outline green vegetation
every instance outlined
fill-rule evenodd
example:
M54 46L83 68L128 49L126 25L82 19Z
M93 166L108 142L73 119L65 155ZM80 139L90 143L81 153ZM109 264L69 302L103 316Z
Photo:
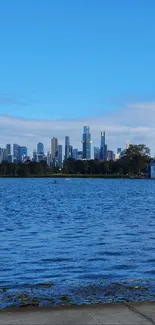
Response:
M10 163L3 161L0 165L0 176L3 177L81 177L85 178L89 177L93 178L97 177L102 178L110 177L115 178L129 178L142 177L145 173L146 165L150 158L150 149L143 144L138 145L131 145L125 152L123 157L116 161L101 161L96 159L94 160L76 160L69 158L63 165L61 172L58 167L49 167L44 160L39 163L28 161L24 163L20 164L14 163Z
M7 288L4 287L0 289L3 291L4 292L8 291L7 290Z
M38 284L41 286L50 287L54 285L54 283L52 282L46 282Z
M61 302L65 304L67 304L71 303L72 299L69 295L64 295L60 297Z

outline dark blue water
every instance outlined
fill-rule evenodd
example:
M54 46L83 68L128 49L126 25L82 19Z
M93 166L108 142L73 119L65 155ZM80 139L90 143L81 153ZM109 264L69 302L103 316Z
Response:
M155 281L155 182L147 180L75 179L57 179L57 184L52 184L52 179L0 179L0 295L0 307L12 305L17 305L34 301L57 304L64 303L86 303L110 301L155 299L154 285Z

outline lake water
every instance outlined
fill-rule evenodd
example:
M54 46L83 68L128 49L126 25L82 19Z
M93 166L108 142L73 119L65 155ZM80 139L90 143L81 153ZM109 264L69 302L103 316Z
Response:
M155 182L147 180L107 179L57 179L54 185L52 179L0 179L0 214L1 218L0 229L0 307L19 305L30 303L35 303L41 305L71 303L88 303L133 300L155 300L155 189Z

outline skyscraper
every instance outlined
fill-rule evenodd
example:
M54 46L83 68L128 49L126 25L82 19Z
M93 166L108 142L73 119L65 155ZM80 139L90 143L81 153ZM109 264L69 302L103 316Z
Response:
M114 155L113 151L109 150L107 152L107 160L110 161L114 160Z
M73 148L72 153L72 158L75 160L77 160L78 154L78 149L77 148Z
M94 159L100 159L100 151L99 147L94 147Z
M21 163L24 159L25 158L27 157L27 147L25 146L18 146L18 159Z
M105 144L105 151L104 156L104 160L107 160L107 144Z
M65 160L67 160L69 158L70 154L70 139L67 135L65 138Z
M57 155L58 140L57 138L53 137L51 140L51 157L52 161L56 159Z
M92 141L91 140L90 127L88 126L84 126L83 130L83 134L82 145L83 146L82 150L83 154L82 153L83 159L91 159L91 145Z
M37 153L35 149L33 151L33 155L32 160L33 162L37 162Z
M57 150L57 163L59 168L63 167L62 166L62 145L58 145Z
M122 150L121 148L117 148L117 154L121 154Z
M8 158L9 155L11 155L11 144L6 144L6 157Z
M6 148L1 148L1 161L6 161L7 160L6 153Z
M72 157L73 147L72 145L69 145L69 158L71 158Z
M19 145L17 144L13 144L13 156L16 161L18 158L18 149Z
M0 164L2 160L2 154L3 150L0 146Z
M44 147L43 143L39 142L37 145L37 154L44 154Z
M51 164L51 154L48 150L47 155L47 165L50 166Z
M102 160L106 160L105 157L105 133L103 130L101 133L101 138L100 153L100 159Z
M83 151L78 151L77 160L82 160L83 156Z

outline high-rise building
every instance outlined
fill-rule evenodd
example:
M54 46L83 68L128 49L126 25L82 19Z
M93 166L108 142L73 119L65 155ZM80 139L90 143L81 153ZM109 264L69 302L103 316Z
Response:
M72 154L72 158L75 160L77 160L78 154L78 149L74 148L73 147Z
M83 159L91 159L91 145L92 141L91 140L90 127L88 126L84 126L83 130L83 134L82 145L83 146L82 150L83 154L82 155Z
M2 148L0 146L0 164L2 160Z
M7 157L11 155L11 144L6 144L6 158L9 158Z
M18 160L18 151L19 145L17 144L13 144L13 156L15 161Z
M121 154L122 150L121 148L117 148L117 154Z
M77 160L82 160L83 156L83 151L78 151Z
M109 161L114 160L114 155L113 151L109 150L107 152L107 160Z
M51 158L53 163L53 159L54 161L57 157L57 154L58 140L57 138L53 137L51 140Z
M102 160L106 160L105 157L105 133L103 130L101 133L101 138L100 153L100 159Z
M67 160L70 156L70 139L67 135L65 138L65 160Z
M62 168L62 145L58 145L57 150L57 164L59 168Z
M1 152L0 158L0 162L8 160L7 159L6 152L6 148L1 148L0 152Z
M94 147L94 159L100 159L100 151L99 147Z
M45 157L44 154L40 153L42 154L37 154L37 162L41 162L41 161L45 160L46 155Z
M107 144L105 144L105 149L104 160L107 160Z
M34 148L33 153L32 160L33 162L37 162L37 152Z
M47 165L50 166L51 164L51 154L48 150L47 155Z
M122 149L121 148L117 148L117 153L115 155L115 160L121 159L120 158L122 154Z
M37 154L44 154L44 147L43 143L39 142L37 145Z
M69 158L73 158L72 157L73 146L71 145L69 145Z
M13 155L8 155L7 157L7 161L10 163L13 163Z
M25 146L18 146L18 159L21 163L24 159L25 158L27 157L27 147Z

